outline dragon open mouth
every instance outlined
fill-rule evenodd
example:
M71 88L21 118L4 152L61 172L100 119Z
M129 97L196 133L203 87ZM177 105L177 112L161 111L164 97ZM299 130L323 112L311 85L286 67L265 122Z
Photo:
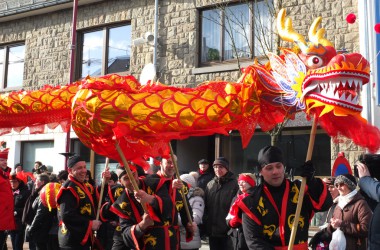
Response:
M332 104L357 111L361 111L363 109L359 104L359 95L362 85L363 87L363 78L347 77L338 77L340 78L322 79L309 79L310 84L304 89L303 93L304 97L316 99L324 103L328 104Z
M361 112L362 107L359 103L359 96L361 89L361 87L369 82L369 62L357 54L353 53L354 54L338 55L332 59L330 63L326 66L315 70L309 70L302 84L302 97L306 99L315 99L328 105L333 105Z

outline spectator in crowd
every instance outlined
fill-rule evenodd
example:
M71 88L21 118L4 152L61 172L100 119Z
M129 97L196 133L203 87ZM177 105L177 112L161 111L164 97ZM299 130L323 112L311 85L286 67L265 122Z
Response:
M338 190L334 185L335 179L334 177L329 177L327 178L323 178L322 180L326 185L327 186L333 200L333 204L332 205L327 212L322 212L315 214L322 214L321 219L319 220L323 221L323 224L318 228L320 229L312 238L309 242L309 246L314 250L322 247L327 248L330 242L332 237L331 233L328 232L327 228L330 221L333 215L333 213L338 202L339 191Z
M68 178L68 171L66 170L61 170L60 172L59 170L57 177L60 183L63 184Z
M15 163L15 168L14 169L16 174L19 172L23 171L23 167L21 163L17 163L16 165Z
M235 175L229 170L229 161L223 157L218 157L213 163L213 165L215 176L207 185L205 191L205 213L203 222L206 226L206 231L209 237L210 250L221 250L225 249L228 250L233 249L231 239L228 235L229 228L225 220L229 211L231 203L239 188Z
M37 169L38 169L43 165L41 161L35 161L34 166L32 170L33 173L37 171Z
M12 189L9 181L9 177L11 170L7 165L8 154L9 149L1 149L0 152L0 250L7 250L6 240L7 236L6 231L15 229L14 210L14 202L13 198Z
M259 169L259 173L262 179L259 185L256 186L251 195L243 199L241 207L243 211L242 222L244 235L248 248L252 250L275 249L287 249L289 244L290 237L292 229L292 222L297 207L299 192L301 184L299 180L292 181L285 178L285 167L282 152L278 147L272 146L266 146L260 150L258 155ZM315 212L324 211L328 209L332 204L332 199L325 184L318 178L314 178L314 168L311 162L306 162L301 169L301 176L306 177L306 186L299 223L294 241L294 249L308 249L309 224L311 219Z
M331 233L338 228L344 233L346 240L346 250L363 250L367 249L367 240L370 221L372 217L372 211L364 198L356 189L357 185L355 177L349 174L343 174L336 177L334 184L339 191L338 202L330 222L328 229Z
M202 189L205 190L207 185L209 181L213 179L215 175L213 168L211 168L209 167L209 163L206 159L202 159L198 161L198 166L199 166L198 170L199 176L197 182L197 186Z
M192 174L184 174L180 176L180 179L186 183L188 187L187 198L189 199L189 203L193 213L193 217L194 221L197 225L201 225L204 212L204 192L201 188L197 187L196 181ZM193 250L201 248L201 239L199 230L197 227L194 233L193 239L190 241L186 241L186 227L182 223L180 215L179 217L180 233L181 241L180 243L181 249L193 249Z
M13 250L22 250L23 248L25 227L22 223L22 215L25 204L30 194L30 192L27 187L24 181L20 178L21 172L17 173L19 174L13 173L10 176L10 183L12 188L14 201L14 216L16 224L16 229L11 231L10 232L11 239L12 243Z
M65 250L74 250L89 249L92 243L93 231L98 230L101 224L101 221L95 219L95 211L96 197L90 193L90 191L85 184L85 180L87 172L86 163L80 156L76 155L69 158L67 163L69 175L67 181L63 184L57 197L57 201L59 208L59 225L58 236L60 249Z
M367 166L363 163L359 162L358 161L357 166L359 178L359 186L362 191L366 193L369 197L377 202L377 204L373 212L373 215L369 226L368 241L368 250L375 250L380 249L380 181L372 177L371 176Z
M252 193L254 188L256 184L254 175L250 173L241 173L238 178L239 192L233 200L228 214L226 218L227 223L230 228L229 233L233 243L233 250L246 250L249 248L245 242L242 225L242 211L239 207L241 201L250 194Z
M46 204L42 204L41 195L45 191L44 187L49 183L50 179L46 173L38 174L35 183L35 189L39 190L38 195L33 202L32 207L33 213L35 215L31 223L27 228L26 233L28 234L28 238L32 240L35 245L37 250L47 250L49 242L49 231L53 225L54 219L54 211L56 214L57 210L50 211Z

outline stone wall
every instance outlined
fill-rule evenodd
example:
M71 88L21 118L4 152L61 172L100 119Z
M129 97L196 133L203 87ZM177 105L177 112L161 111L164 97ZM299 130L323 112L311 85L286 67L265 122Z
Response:
M215 72L213 70L196 75L192 74L192 70L198 67L198 44L199 10L216 4L216 0L174 1L159 1L159 10L157 63L160 81L167 84L193 85L204 81L216 79L234 81L240 76L235 63L230 71ZM10 22L0 23L0 44L25 40L26 46L24 85L29 86L39 84L62 84L68 81L69 74L72 10L68 9L42 15L29 17ZM338 1L334 0L323 0L319 1L307 0L288 0L284 6L292 19L294 28L301 34L306 34L313 19L319 15L323 16L322 25L326 30L327 38L333 42L337 49L346 49L353 52L358 50L358 24L349 25L345 20L347 14L355 11L357 0ZM154 0L132 1L121 0L117 1L107 1L79 7L77 29L81 30L124 21L131 21L133 39L143 36L147 31L154 32ZM131 73L138 76L143 66L153 60L153 47L145 45L132 48L131 63ZM285 42L282 46L286 46Z
M162 83L186 86L193 86L206 80L217 80L236 81L240 74L235 64L230 65L230 70L216 71L211 68L209 72L206 70L201 73L193 74L193 70L198 68L198 46L199 10L215 5L217 0L160 0L159 3L157 67L159 74L159 79ZM0 22L0 45L20 41L25 41L26 49L24 79L24 86L32 86L48 84L66 84L69 80L72 10L66 9L37 16L32 16L10 22ZM288 16L292 18L295 30L305 36L313 20L318 16L323 16L322 25L326 30L326 37L335 44L336 49L345 49L351 52L359 50L358 20L355 24L348 24L345 19L349 12L357 13L357 0L286 0L283 6L287 9ZM77 29L82 30L120 22L130 22L132 27L132 39L143 36L147 31L154 32L154 0L111 0L79 7ZM146 45L132 47L130 73L138 77L144 65L153 61L153 47ZM337 151L346 151L346 156L351 160L356 159L361 150L348 143L332 144L332 161L336 158ZM287 46L285 42L280 46Z

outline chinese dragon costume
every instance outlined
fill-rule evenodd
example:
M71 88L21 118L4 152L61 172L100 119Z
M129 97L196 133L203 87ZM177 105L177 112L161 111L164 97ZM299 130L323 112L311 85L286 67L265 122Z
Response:
M32 133L40 132L46 123L52 128L61 125L66 132L71 126L82 142L99 154L115 159L120 160L115 148L115 138L124 152L128 152L127 159L131 160L146 155L152 156L168 154L168 142L173 139L184 139L190 136L203 136L216 133L227 134L231 130L238 130L241 134L243 147L247 146L257 126L266 132L286 118L293 118L295 113L303 111L308 115L313 115L330 136L336 138L341 135L351 139L354 143L374 152L380 148L380 130L369 124L360 115L362 108L359 103L359 94L362 86L369 82L369 62L361 55L357 53L338 54L331 42L324 37L325 29L318 29L322 17L317 18L310 27L308 41L294 30L291 20L285 17L285 10L280 10L277 21L278 33L283 40L294 43L297 49L283 49L280 56L268 52L269 62L265 65L254 64L244 69L238 82L210 81L193 88L180 88L152 82L144 87L132 76L107 75L100 77L90 77L72 84L54 87L48 86L40 90L7 93L0 96L0 134L8 133L13 129L19 131L26 127L30 127Z

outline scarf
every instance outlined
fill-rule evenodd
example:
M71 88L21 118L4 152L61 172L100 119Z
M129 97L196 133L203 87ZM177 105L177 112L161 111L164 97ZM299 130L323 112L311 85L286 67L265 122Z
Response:
M342 209L344 208L353 197L354 196L357 194L357 190L353 190L353 191L343 196L338 196L338 206Z

